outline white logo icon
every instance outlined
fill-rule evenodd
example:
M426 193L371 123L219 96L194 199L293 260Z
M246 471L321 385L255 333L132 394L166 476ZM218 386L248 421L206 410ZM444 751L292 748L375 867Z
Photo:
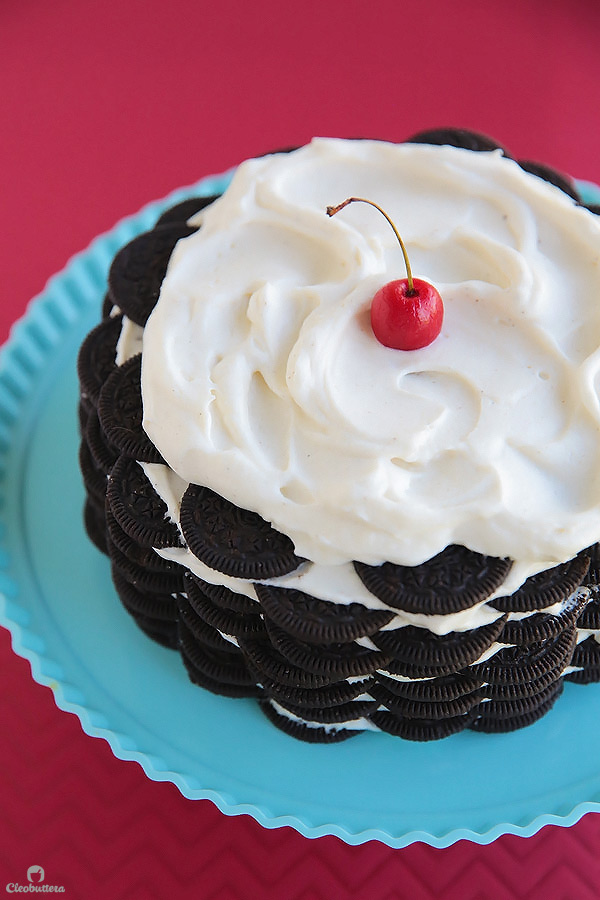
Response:
M27 873L27 878L29 882L36 884L43 882L45 877L45 873L43 868L38 865L33 865L28 868Z

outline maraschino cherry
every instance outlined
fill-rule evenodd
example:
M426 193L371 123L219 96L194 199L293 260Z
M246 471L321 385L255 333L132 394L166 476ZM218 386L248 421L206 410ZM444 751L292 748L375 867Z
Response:
M406 248L392 220L382 208L372 201L358 197L350 197L338 205L327 207L326 211L329 216L333 216L349 204L355 202L362 202L371 205L383 215L391 226L401 247L406 269L407 277L386 283L375 293L371 305L371 323L374 334L380 343L393 349L410 350L419 349L428 345L440 334L444 315L442 299L436 288L428 282L421 279L413 278Z

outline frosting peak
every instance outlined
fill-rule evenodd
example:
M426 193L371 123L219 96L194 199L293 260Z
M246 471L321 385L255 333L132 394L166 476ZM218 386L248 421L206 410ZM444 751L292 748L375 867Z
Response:
M454 542L493 556L508 556L538 570L568 558L600 538L600 220L499 152L477 153L450 147L320 139L297 151L249 161L239 167L226 194L198 216L203 228L178 243L143 338L144 428L171 468L185 481L207 485L240 506L254 510L292 538L299 555L329 566L353 559L416 565ZM374 339L369 320L369 304L376 290L404 272L397 240L382 217L362 203L331 220L325 208L357 193L385 206L403 236L415 275L433 282L444 298L445 316L442 333L429 347L409 352L390 350Z

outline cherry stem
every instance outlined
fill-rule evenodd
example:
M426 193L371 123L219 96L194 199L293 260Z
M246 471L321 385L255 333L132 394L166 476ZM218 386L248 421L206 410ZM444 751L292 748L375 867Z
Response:
M360 202L368 204L378 210L386 219L392 228L401 248L406 269L408 286L407 296L417 293L414 286L410 264L405 245L394 223L387 213L376 203L368 199L357 197L351 197L336 206L328 206L326 209L327 215L331 217L353 202Z

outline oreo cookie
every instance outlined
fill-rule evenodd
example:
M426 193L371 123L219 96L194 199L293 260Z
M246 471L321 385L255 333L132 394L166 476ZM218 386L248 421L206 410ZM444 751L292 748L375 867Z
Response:
M588 668L570 672L562 677L567 681L578 684L585 684L596 683L600 681L600 666L598 667Z
M600 630L600 596L596 597L592 595L592 599L589 599L578 618L576 624L578 629L593 630Z
M180 517L181 527L189 549L199 560L213 569L234 577L255 580L267 579L290 573L304 561L295 555L292 541L285 535L277 531L257 513L240 508L206 487L190 484L182 498Z
M105 319L111 316L114 306L112 299L107 291L103 299L101 310L101 318Z
M536 678L528 680L487 683L485 689L486 698L492 700L508 700L512 701L524 699L540 694L547 688L561 677L564 670L564 666L560 659L555 666L550 668L543 674Z
M310 689L323 687L342 680L328 674L319 674L307 671L289 661L274 647L268 638L253 636L244 636L239 638L238 642L250 668L261 676L265 676L280 685L301 689Z
M505 148L489 136L472 130L455 128L434 128L420 131L407 139L406 143L423 143L437 145L446 145L478 152L487 152L500 149L505 156L511 156Z
M170 593L162 592L156 592L140 589L129 582L123 574L113 565L111 569L112 579L120 599L129 613L149 619L169 622L173 623L177 621L178 615L178 607L176 598Z
M283 714L278 712L271 701L264 700L259 703L261 709L271 723L287 734L299 740L310 743L339 743L357 735L361 731L348 729L343 727L337 728L307 723L290 718Z
M108 479L107 499L114 518L126 534L142 547L159 549L169 547L177 547L182 545L177 526L167 518L167 506L156 492L137 461L121 454Z
M575 627L566 629L556 640L547 644L533 645L529 647L510 647L502 649L487 661L470 667L470 671L475 675L492 684L522 683L536 680L551 672L560 674L564 667L570 664L576 640Z
M233 644L222 636L217 629L210 625L197 615L189 603L186 597L179 595L178 600L179 616L181 620L187 627L196 641L205 646L223 653L231 652L235 649L239 653L238 648Z
M375 682L371 687L369 692L377 701L389 711L400 717L407 718L426 719L434 721L462 716L470 712L478 705L485 696L483 688L479 688L471 692L449 700L420 700L408 699L398 696L390 691L380 682Z
M279 704L283 711L311 722L326 725L340 725L366 718L377 709L377 701L370 699L365 700L353 700L343 704L329 707L322 706L306 709L288 704Z
M273 623L266 619L267 631L273 645L285 659L302 670L327 677L330 682L342 680L351 677L371 675L380 668L384 668L391 661L388 654L362 646L356 642L346 643L336 643L317 647L294 639Z
M432 678L413 680L405 680L395 679L379 672L375 676L376 683L381 684L387 692L397 697L412 701L441 703L442 702L450 702L468 695L478 690L483 685L482 681L467 670L463 672L453 673L449 675Z
M153 564L153 559L146 565L132 560L123 554L109 539L107 543L108 554L115 569L130 583L140 590L168 594L178 593L183 590L183 569L178 566L171 568ZM162 560L155 552L146 548L140 548L147 554L154 554L157 560Z
M157 302L170 257L177 242L181 239L192 235L197 229L179 221L161 225L136 237L122 248L115 256L110 267L108 278L108 287L111 300L130 320L143 327Z
M382 631L373 637L373 643L382 650L390 654L403 671L395 674L421 673L410 677L425 677L429 675L451 674L472 664L494 643L503 628L504 616L482 627L463 632L453 632L443 635L439 635L422 628L409 625L393 630ZM409 667L410 671L405 673L404 666Z
M96 465L90 451L87 441L84 439L79 443L78 461L85 489L89 496L96 506L103 508L107 490L107 475L100 469Z
M527 612L546 608L556 603L565 601L582 583L587 573L589 566L589 556L579 555L569 561L538 573L528 578L516 592L508 596L498 597L490 602L490 606L503 612Z
M371 715L370 720L380 730L395 736L408 740L422 742L442 739L462 731L474 721L475 713L472 711L465 714L447 718L433 720L409 718L386 711L379 711Z
M80 386L81 398L90 402L93 406L97 406L101 390L106 380L116 366L116 349L122 326L122 316L118 315L113 317L105 319L88 333L81 346L77 360L77 370Z
M241 653L237 654L212 649L198 642L183 620L179 619L179 649L190 679L194 682L216 693L234 697L257 697L261 695L261 691L255 684L252 677L249 673Z
M141 368L142 356L138 354L114 370L105 383L100 394L98 404L98 414L101 428L108 442L120 453L142 462L155 463L164 463L163 458L143 429L142 424L143 412L141 390Z
M386 562L379 566L370 566L355 560L354 567L361 580L368 590L389 606L407 612L434 615L446 615L472 607L487 597L502 584L512 564L510 560L481 555L460 545L451 545L423 564L415 566L402 566Z
M577 621L588 600L584 592L576 592L566 600L560 613L552 614L536 612L523 618L514 619L506 621L498 639L500 643L513 644L521 646L551 641Z
M156 227L160 227L164 225L187 223L189 219L214 202L221 195L217 194L214 194L202 197L192 197L184 200L170 207L164 211L157 221Z
M258 612L250 613L240 613L225 609L214 605L203 589L203 585L191 572L186 572L184 579L189 603L199 617L221 632L235 637L257 635L266 635L265 627L262 619Z
M369 693L374 681L371 677L350 682L342 681L316 688L301 688L283 685L264 675L254 669L254 678L262 687L268 697L276 701L285 707L298 709L303 711L320 708L329 708L346 704L365 693Z
M143 547L138 544L120 528L107 503L106 512L106 520L109 543L115 550L120 560L124 558L133 564L134 568L142 568L150 573L181 578L181 585L179 589L182 589L183 582L184 568L174 561L164 558L151 548ZM124 565L122 570L126 571L130 568Z
M108 476L119 455L119 451L115 448L111 446L102 430L96 409L92 408L86 419L84 434L92 458L97 469L101 471L104 475Z
M106 533L106 525L101 507L97 506L87 497L84 504L84 526L88 536L97 549L105 555L108 551Z
M585 639L576 645L571 660L570 664L575 667L580 667L586 669L591 669L600 668L600 643L596 640L594 636L590 636Z
M218 608L238 613L254 615L260 614L260 607L257 600L247 595L232 590L224 585L218 585L207 582L194 575L194 579L200 589L211 601Z
M471 730L488 733L505 733L526 727L536 722L549 712L563 690L563 681L560 679L539 696L536 702L530 704L517 702L513 704L507 703L501 707L497 704L493 707L489 704L481 704L479 715L470 726Z
M358 603L342 604L325 601L298 590L257 583L255 587L257 596L266 615L276 624L293 637L310 644L322 644L345 643L359 638L373 635L381 628L390 622L394 615L392 611L370 609Z

